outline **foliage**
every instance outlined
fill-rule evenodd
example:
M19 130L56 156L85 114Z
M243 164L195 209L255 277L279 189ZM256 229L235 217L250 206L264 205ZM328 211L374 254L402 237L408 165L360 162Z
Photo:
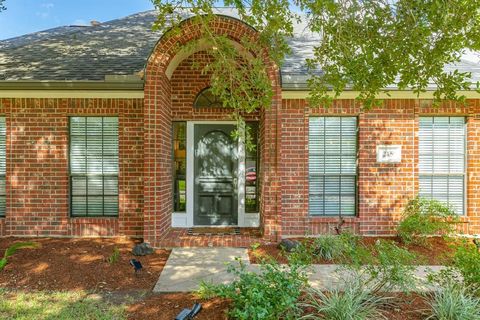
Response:
M480 300L469 291L466 287L454 284L450 284L434 292L431 299L429 302L431 309L431 315L426 319L449 320L480 320Z
M273 94L271 80L267 72L265 57L268 49L270 58L279 65L289 50L286 38L293 36L293 21L297 15L290 10L288 0L257 1L249 1L227 0L223 1L224 6L237 8L240 19L254 28L258 31L258 35L253 39L246 36L238 40L245 50L238 50L236 46L228 36L215 33L213 22L216 18L214 6L223 6L214 0L152 0L158 11L158 17L153 29L159 29L166 31L164 38L174 38L181 33L181 23L187 17L193 15L192 22L200 28L201 39L194 40L184 45L178 49L192 51L201 44L212 58L211 62L201 65L197 62L194 66L198 67L202 73L211 75L211 91L223 102L224 106L232 109L232 117L238 124L235 134L239 137L243 132L245 125L242 115L271 105ZM246 128L247 142L251 141L251 136ZM252 144L247 143L247 147L252 148Z
M430 269L427 275L427 281L432 285L440 287L446 287L454 283L461 285L463 285L463 280L457 268L452 266L448 266L436 272L432 272Z
M256 243L252 243L250 247L252 251L254 251L258 249L261 245L259 242L254 242Z
M411 89L418 94L425 91L433 81L436 86L435 103L445 100L465 101L465 97L458 94L458 90L468 90L471 86L471 74L457 71L445 71L444 65L457 63L466 50L480 51L480 39L477 34L480 27L480 3L476 0L431 1L409 0L388 1L334 0L273 0L269 1L247 0L152 0L159 12L155 29L168 30L166 37L174 37L180 33L181 22L187 15L195 15L192 21L200 26L203 43L207 44L207 51L213 58L213 62L201 67L203 72L212 73L212 91L222 99L225 105L233 109L233 116L239 124L243 124L242 113L270 106L273 93L265 67L264 53L268 52L270 58L279 66L290 52L288 40L293 34L293 27L300 17L306 22L307 29L317 41L313 49L314 56L308 61L311 77L308 82L311 93L311 103L315 105L328 105L346 89L359 91L358 98L367 109L382 103L377 98L382 91L388 93L387 87L396 82L400 90ZM237 49L226 36L214 34L214 8L223 6L237 9L239 18L258 31L258 37L241 39L241 44L249 54ZM180 47L189 50L198 45L198 40Z
M0 0L0 12L6 10L6 8L4 4L5 0Z
M324 259L329 261L339 259L349 255L349 253L357 247L358 243L358 237L350 233L345 232L338 235L322 235L318 237L314 240L314 253Z
M80 291L70 292L27 292L29 293L0 291L0 319L7 319L28 320L32 319L39 320L49 320L53 319L60 320L68 320L72 319L81 320L121 320L126 318L123 305L112 305L99 298Z
M301 319L316 319L339 320L361 320L386 319L379 310L379 306L387 302L388 298L380 297L373 295L364 287L359 279L348 282L343 290L333 290L329 292L324 292L320 290L312 289L308 289L305 301L299 304L300 307L309 309L309 314L302 317Z
M434 96L437 103L444 99L464 101L465 97L458 95L457 90L467 90L470 86L471 74L456 71L446 72L443 65L459 61L462 53L467 49L480 50L480 39L476 35L480 27L480 4L477 0L457 1L422 1L418 0L376 1L347 0L339 1L323 0L305 1L299 0L301 8L309 13L309 28L322 36L315 49L313 58L309 63L313 71L321 69L323 74L315 73L310 81L313 103L329 102L328 91L332 88L335 98L347 88L360 92L358 98L362 100L367 108L380 104L376 97L388 86L396 82L400 90L411 88L417 93L421 93L433 82L437 87Z
M457 269L463 278L465 285L478 289L480 289L480 253L476 246L475 246L470 243L464 242L463 245L458 245L454 257L454 265Z
M382 240L377 240L372 251L364 246L359 246L352 251L350 256L351 262L344 267L356 278L363 279L365 287L369 288L373 294L384 291L391 291L394 287L408 293L414 286L414 274L415 268L414 263L417 256L407 250L399 247L392 241Z
M226 298L232 300L232 305L229 312L231 317L235 319L267 319L275 320L280 318L285 319L297 319L299 312L296 303L301 294L301 290L305 287L307 279L305 271L306 266L295 261L301 261L301 259L291 262L289 267L283 266L272 260L261 262L259 273L248 271L245 265L240 260L238 266L234 265L229 265L229 272L233 273L237 279L230 284L225 284L217 285L205 283L201 284L198 293L201 297L208 298L215 296Z
M18 242L13 244L8 248L7 248L2 259L0 259L0 271L4 269L8 262L8 258L14 254L14 253L20 249L27 248L38 248L39 244L35 242Z
M427 236L436 235L440 234L445 235L452 234L455 230L455 225L459 220L458 215L448 206L436 200L417 197L408 203L403 213L402 218L398 226L398 234L402 241L407 244L411 243L422 244L426 243Z
M113 264L117 263L120 257L120 252L118 248L118 247L115 246L112 253L107 259L107 261L109 264Z

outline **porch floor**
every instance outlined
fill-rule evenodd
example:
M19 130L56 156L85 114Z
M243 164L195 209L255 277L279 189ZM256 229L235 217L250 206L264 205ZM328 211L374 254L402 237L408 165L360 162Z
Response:
M184 247L229 247L246 248L255 243L262 243L267 242L262 236L258 228L240 228L239 234L207 234L209 233L201 234L189 234L189 228L170 228L162 237L162 238L155 243L155 246L161 248Z

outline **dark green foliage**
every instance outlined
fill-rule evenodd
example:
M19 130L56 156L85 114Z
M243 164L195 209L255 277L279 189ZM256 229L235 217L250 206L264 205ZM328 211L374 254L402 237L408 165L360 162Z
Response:
M324 259L330 261L334 260L337 261L341 261L350 256L351 251L356 249L358 245L359 241L359 237L351 233L345 232L339 235L322 235L316 238L315 239L313 244L314 250L314 254L319 256Z
M300 309L296 304L307 281L305 270L305 266L294 261L293 260L289 267L283 266L272 260L270 261L264 261L260 266L260 271L258 274L247 270L245 265L241 263L238 267L231 265L229 271L233 273L238 279L230 284L222 285L214 285L206 283L201 284L199 294L203 297L209 297L216 296L231 299L232 303L229 314L233 319L257 320L256 319L274 320L281 319L298 319Z
M456 71L448 72L443 69L444 65L458 61L465 49L478 50L480 46L480 41L477 35L480 28L480 4L477 0L457 1L416 1L408 0L386 1L368 1L356 0L334 1L326 0L308 1L298 0L302 9L309 12L310 29L323 36L316 47L310 63L312 70L322 69L322 75L315 74L310 81L313 104L330 103L332 96L336 97L347 88L360 92L358 97L367 109L382 103L376 97L390 85L396 82L400 90L412 89L417 93L424 92L430 83L435 83L437 87L434 96L436 104L444 99L465 102L465 97L457 93L460 90L468 90L471 85L471 74ZM331 97L327 94L332 88L334 93Z
M348 89L359 92L357 98L367 109L382 104L378 97L382 93L390 94L386 88L395 83L400 90L413 90L417 95L427 90L433 82L436 86L434 97L436 104L444 100L452 100L465 103L466 97L457 92L472 89L473 85L470 73L444 70L445 64L453 64L459 61L466 50L480 51L480 13L478 0L430 1L400 0L396 1L326 0L282 0L260 1L232 0L217 1L211 0L152 0L159 12L156 29L169 30L167 37L180 34L180 23L186 14L180 14L181 8L188 8L196 17L192 21L199 24L205 43L210 45L208 51L215 60L202 70L212 72L212 89L232 111L235 119L242 123L241 113L269 107L273 96L271 84L266 72L262 53L266 52L279 67L290 52L287 40L293 33L293 25L299 18L300 13L304 15L305 31L313 33L318 40L313 49L314 56L307 62L312 75L308 82L312 105L328 105L344 91ZM213 7L236 7L240 18L259 32L255 39L244 38L239 43L253 55L247 59L224 35L217 35L213 32L212 21L214 14ZM194 41L185 46L197 46ZM292 4L297 6L292 11Z
M417 197L408 203L402 215L402 218L398 226L397 232L402 241L407 244L411 243L420 244L425 244L428 236L437 235L448 235L454 232L456 224L459 220L458 215L448 206L436 200Z
M457 249L454 256L454 266L456 267L463 278L466 286L474 288L479 291L480 287L480 253L476 246L470 243L465 241L462 245L457 246Z
M0 272L5 267L8 262L8 257L12 256L17 250L24 248L35 248L39 247L39 244L35 242L18 242L13 244L8 248L7 248L2 259L0 259Z
M414 280L415 262L416 256L407 250L399 247L392 241L382 240L377 240L372 250L363 246L359 246L350 252L350 261L345 268L354 274L355 278L363 279L365 287L370 290L374 294L385 291L389 291L395 288L407 292L415 286Z

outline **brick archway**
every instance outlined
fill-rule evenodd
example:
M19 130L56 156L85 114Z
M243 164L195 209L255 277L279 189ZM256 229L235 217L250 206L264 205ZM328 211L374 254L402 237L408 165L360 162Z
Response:
M182 46L191 41L200 39L201 35L199 26L190 19L182 22L182 32L174 37L162 37L157 44L148 60L145 70L144 145L144 159L145 163L144 182L144 236L145 240L157 246L170 227L173 208L172 195L172 111L171 84L168 71L170 65ZM281 233L280 184L277 172L278 151L279 137L278 133L280 121L281 93L279 69L268 57L265 51L263 57L274 91L274 95L271 106L261 112L260 119L260 172L261 182L260 213L262 230L266 238L279 238ZM237 19L225 16L219 16L214 23L214 31L218 34L226 35L234 41L238 42L246 35L255 39L257 33L254 29Z

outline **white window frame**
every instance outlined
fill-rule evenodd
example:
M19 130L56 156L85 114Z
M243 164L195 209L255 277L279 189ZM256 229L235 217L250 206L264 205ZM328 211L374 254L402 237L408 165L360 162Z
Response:
M432 177L432 179L435 177L463 177L463 186L462 209L460 213L456 211L459 216L465 216L467 209L467 193L468 187L467 185L468 181L467 177L468 163L467 145L468 141L467 136L467 118L464 116L420 116L420 118L432 118L433 124L435 118L461 118L464 120L463 131L464 148L463 153L464 156L463 161L463 173L428 173L420 171L420 155L422 151L420 149L420 138L421 140L420 127L419 130L418 140L419 142L419 169L418 173L419 179L423 176L428 177ZM419 182L419 195L426 197L425 195L422 195L422 191L420 189L420 180ZM426 198L435 199L432 194L431 194ZM447 204L449 204L449 196L447 193ZM445 202L441 199L436 199L443 202ZM449 145L449 151L450 149L450 143ZM432 158L434 155L432 152Z

